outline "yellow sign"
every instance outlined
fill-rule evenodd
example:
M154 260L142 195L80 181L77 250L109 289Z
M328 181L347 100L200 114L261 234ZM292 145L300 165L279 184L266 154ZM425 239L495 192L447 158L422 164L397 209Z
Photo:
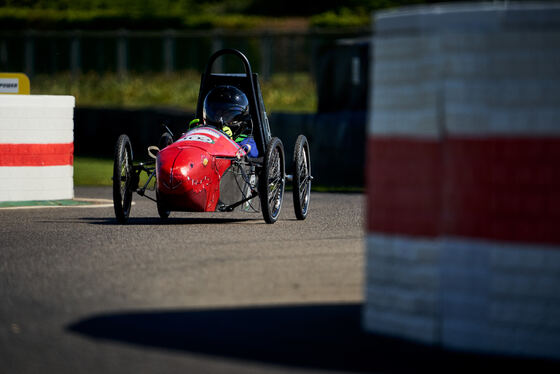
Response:
M30 95L30 82L28 77L23 73L0 73L0 94L23 94Z

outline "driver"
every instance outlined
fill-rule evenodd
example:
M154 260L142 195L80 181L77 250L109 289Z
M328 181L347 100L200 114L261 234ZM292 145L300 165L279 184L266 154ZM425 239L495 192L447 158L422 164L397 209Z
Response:
M203 121L205 125L216 127L233 139L247 150L250 157L257 157L258 153L255 141L251 135L251 117L249 111L249 102L246 95L236 87L228 85L221 85L210 90L204 100L203 107Z

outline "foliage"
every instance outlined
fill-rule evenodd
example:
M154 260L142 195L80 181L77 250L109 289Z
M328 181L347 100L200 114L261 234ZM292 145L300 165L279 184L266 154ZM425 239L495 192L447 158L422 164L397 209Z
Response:
M316 1L304 0L117 0L0 0L0 22L5 30L12 30L29 28L40 29L144 29L243 28L266 27L280 17L311 17L311 27L363 27L369 24L369 14L374 10L402 5L432 2L434 0L346 0L342 2L334 0Z
M350 28L367 27L370 23L370 13L363 11L353 11L347 8L342 8L337 11L330 11L313 16L310 19L310 26L318 28Z
M235 14L230 14L217 17L211 14L204 13L200 14L196 14L190 15L182 19L184 29L209 29L213 28L232 29L249 29L262 27L273 20L263 17L249 15Z
M0 6L5 7L28 9L74 10L104 10L125 11L131 13L160 13L178 11L183 11L189 9L195 1L189 0L0 0Z
M316 87L314 82L308 74L278 74L273 76L269 81L264 81L262 85L263 95L267 111L272 112L276 111L289 112L303 112L312 113L317 111L317 102Z
M200 73L193 71L184 71L171 74L158 73L142 74L130 74L124 77L120 77L116 74L112 73L101 75L92 72L75 77L68 73L35 76L31 83L31 90L33 94L65 95L75 95L77 106L133 108L144 107L171 107L192 110L196 106L200 81ZM311 77L306 74L278 74L273 76L267 81L261 82L266 107L269 112L275 111L294 112L316 112L317 100L315 85Z
M128 108L139 107L167 106L182 107L187 105L189 110L195 106L200 78L199 74L192 72L177 73L169 75L162 74L128 75L122 78L112 72L102 75L91 72L80 76L75 79L68 73L52 75L40 75L34 78L31 84L32 94L62 94L76 96L76 105L83 106L116 107Z
M279 23L277 18L238 14L228 14L217 17L213 14L207 13L189 13L185 15L178 12L169 12L165 14L151 13L129 13L123 10L115 9L76 10L35 9L7 8L0 8L0 22L6 30L36 29L41 30L72 30L76 29L85 30L113 30L118 29L141 30L186 29L210 29L214 28L233 29L240 29L261 28L267 25Z
M182 17L171 15L163 15L159 16L147 14L141 14L127 13L123 11L115 9L83 10L30 9L14 8L0 8L0 21L5 29L43 29L41 30L58 29L118 29L122 28L133 29L149 29L182 28L184 23Z

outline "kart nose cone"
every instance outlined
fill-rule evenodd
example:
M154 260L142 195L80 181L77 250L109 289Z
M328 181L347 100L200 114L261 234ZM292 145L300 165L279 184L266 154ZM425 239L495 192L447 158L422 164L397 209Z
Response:
M211 202L214 190L219 183L219 179L213 166L213 158L205 151L196 147L173 147L162 151L158 154L157 165L157 176L158 192L161 197L166 200L166 204L172 209L194 211L204 211L208 209Z
M172 190L178 187L178 183L173 181L173 166L177 157L180 153L180 150L176 148L171 148L160 151L157 156L156 163L156 171L158 187L163 187L159 190L163 190L167 189Z

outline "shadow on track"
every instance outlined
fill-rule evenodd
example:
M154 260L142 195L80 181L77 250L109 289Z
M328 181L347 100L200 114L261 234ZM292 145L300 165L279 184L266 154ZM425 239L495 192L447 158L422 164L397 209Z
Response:
M89 217L85 218L82 218L81 221L97 225L108 225L131 226L154 225L192 225L199 224L204 225L237 223L266 224L262 219L248 218L235 218L213 217L174 217L163 220L158 217L133 217L129 218L126 224L122 225L117 222L115 218L111 217L96 218L94 217Z
M433 347L393 338L364 333L361 327L361 304L342 304L338 305L310 305L198 310L145 311L97 315L79 321L67 327L69 331L92 338L144 346L189 352L294 367L362 372L385 372L392 373L432 371L445 372L479 371L492 367L525 369L529 372L537 372L553 368L558 369L558 362L452 352Z

